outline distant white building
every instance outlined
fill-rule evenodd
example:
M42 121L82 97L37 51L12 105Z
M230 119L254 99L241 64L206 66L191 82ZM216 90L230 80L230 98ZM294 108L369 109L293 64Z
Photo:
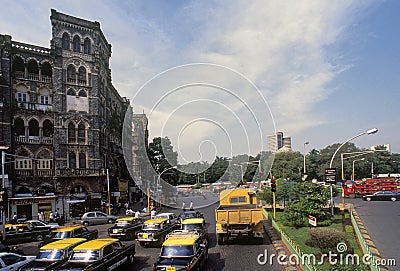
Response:
M291 137L285 137L283 136L283 132L277 132L275 133L267 136L267 151L269 151L274 153L283 148L284 148L285 151L291 151Z
M377 147L381 148L383 147L386 151L390 152L390 144L385 144L381 145L371 146L371 147L370 149L374 151L375 151L379 148Z

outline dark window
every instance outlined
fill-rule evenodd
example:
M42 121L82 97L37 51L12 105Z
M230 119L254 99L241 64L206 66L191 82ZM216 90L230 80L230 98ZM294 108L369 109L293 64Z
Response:
M82 82L86 82L86 70L82 65L80 68L79 66L78 73L78 80L80 80Z
M19 57L15 57L15 58L13 62L13 71L25 72L24 61Z
M16 120L15 118L14 124L15 130L15 134L18 136L23 136L25 135L25 131L24 122L21 118L17 118Z
M86 54L90 54L91 52L91 42L89 38L85 38L84 43L84 53Z
M69 155L69 168L76 168L76 154L74 152L70 152Z
M84 153L80 153L79 156L79 168L86 168L86 154Z
M108 245L104 247L103 252L103 256L107 256L113 252L113 248L112 245Z
M82 123L81 122L78 126L78 138L83 139L85 139L85 125Z
M65 49L70 49L70 35L69 37L68 33L64 33L62 36L62 48Z
M78 52L80 52L81 46L80 41L81 43L80 38L80 37L76 35L75 37L74 35L73 42L73 51Z
M35 119L33 119L29 121L29 136L39 136L39 124L37 120Z
M71 89L68 89L67 94L68 95L75 96L76 95L75 90Z
M76 142L76 138L75 131L76 130L75 125L72 121L68 126L68 142L72 142L74 143Z
M80 90L78 95L81 97L87 97L86 91L84 90Z
M23 257L17 256L18 255L9 254L7 255L5 255L1 257L1 258L6 266L9 266L19 262L22 261Z
M54 130L52 122L49 120L45 120L43 123L43 136L48 137L49 137L53 136Z
M28 66L28 73L36 74L40 74L39 73L38 63L35 60L31 59L30 61L29 59Z
M67 80L75 80L76 78L76 70L75 68L72 64L68 66L67 71Z
M41 74L47 76L51 77L52 75L52 69L51 65L47 62L44 62L42 65L42 69L41 67L42 71Z

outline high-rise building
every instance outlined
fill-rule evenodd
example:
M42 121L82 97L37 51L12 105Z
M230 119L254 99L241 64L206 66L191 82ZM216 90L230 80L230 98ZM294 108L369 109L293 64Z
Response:
M284 137L283 132L276 132L276 133L268 135L267 138L267 151L273 152L274 153L283 148L288 149L286 150L291 150L291 137Z

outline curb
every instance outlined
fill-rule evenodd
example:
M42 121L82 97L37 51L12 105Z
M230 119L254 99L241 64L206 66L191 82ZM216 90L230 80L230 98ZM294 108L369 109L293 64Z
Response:
M270 221L268 220L263 220L263 222L264 228L266 232L271 240L271 242L278 255L285 255L286 257L285 256L286 259L291 255L284 244L283 244L281 239L277 232L276 231L272 226ZM302 269L296 265L292 265L287 260L283 266L283 267L285 271L302 271Z

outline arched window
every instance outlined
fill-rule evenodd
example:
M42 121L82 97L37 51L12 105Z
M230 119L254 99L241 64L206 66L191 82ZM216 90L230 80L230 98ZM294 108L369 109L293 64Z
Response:
M67 81L70 82L75 82L76 76L76 70L74 65L70 64L67 68Z
M78 95L81 97L87 97L86 91L84 90L80 90Z
M91 52L91 42L89 38L85 38L84 43L84 53L86 54L90 54Z
M52 122L49 120L45 120L43 123L43 136L46 137L52 137L54 133L54 128Z
M87 168L86 163L86 154L84 153L80 153L79 156L79 168Z
M39 124L37 120L35 119L31 119L29 122L29 136L39 136Z
M69 152L68 157L69 164L69 168L76 168L76 156L75 152Z
M65 32L64 34L63 32L62 39L62 48L65 49L69 50L70 48L70 38L69 34Z
M67 95L76 96L75 90L71 88L69 90L68 88Z
M80 52L81 48L81 44L79 43L81 43L80 38L78 35L75 35L73 39L73 51L76 52Z
M76 131L75 124L72 122L70 122L68 126L68 142L71 143L76 143Z
M16 72L25 72L25 68L24 61L21 59L22 58L17 56L17 57L14 58L13 65L13 71Z
M82 65L80 68L79 66L78 73L78 77L79 83L86 83L86 70Z
M42 75L51 77L52 75L52 68L50 64L51 63L45 62L42 64L41 73Z
M38 64L34 59L30 59L32 60L29 60L28 65L28 73L35 74L39 74L39 71Z
M84 144L85 140L86 133L85 129L85 125L82 123L81 122L78 126L78 140L79 142L83 142Z
M20 118L19 117L14 120L14 126L15 134L18 136L24 136L25 134L25 132L24 121Z

